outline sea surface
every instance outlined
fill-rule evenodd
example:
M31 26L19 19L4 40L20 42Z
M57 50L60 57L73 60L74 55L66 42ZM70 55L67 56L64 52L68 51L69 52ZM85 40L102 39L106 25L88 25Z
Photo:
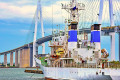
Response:
M26 73L23 71L27 68L5 68L0 68L0 80L44 80L43 77L44 79L44 75L42 74ZM30 69L30 70L34 68L28 68L27 69L27 70Z
M44 77L44 75L42 74L26 73L24 71L25 69L30 70L37 70L33 68L0 68L0 80L45 80ZM99 75L95 76L93 77L95 78L90 77L92 78L84 77L86 78L81 80L112 80L113 77L114 80L120 80L120 77L118 76L112 76L112 79L109 75L100 76L102 75L99 76ZM80 80L82 79L78 79L76 80Z

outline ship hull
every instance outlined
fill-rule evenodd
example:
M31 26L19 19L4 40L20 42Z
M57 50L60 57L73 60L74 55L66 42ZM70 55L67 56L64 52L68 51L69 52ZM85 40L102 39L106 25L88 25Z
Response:
M84 80L82 79L87 80L85 79L90 80L94 80L92 79L99 80L114 80L114 76L118 76L120 78L120 73L119 75L120 69L115 70L117 69L100 69L86 68L63 68L49 67L44 67L43 70L44 68L43 73L44 71L44 75L46 79L47 80L67 80L65 79L69 80L67 79L78 80ZM119 79L115 79L118 80L119 80Z
M41 65L41 61L37 59L35 59L36 61L40 66L40 67L42 70L44 74L44 76L46 79L47 80L65 80L63 79L67 80L65 79L79 80L84 79L91 80L95 79L94 80L98 79L96 80L112 80L112 79L114 80L115 76L118 76L118 79L115 80L119 80L120 76L120 69L111 69L109 68L105 69L91 68L79 68L69 67L65 68L64 66L64 68L58 67L45 67Z

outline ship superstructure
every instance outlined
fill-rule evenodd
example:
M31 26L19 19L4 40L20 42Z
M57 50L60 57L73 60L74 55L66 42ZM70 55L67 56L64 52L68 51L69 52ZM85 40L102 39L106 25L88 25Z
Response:
M104 48L102 51L103 54L101 58L101 51L100 28L100 24L95 24L91 26L91 40L88 40L88 34L85 34L84 32L84 38L82 38L82 36L78 34L78 30L79 16L80 15L79 12L80 11L85 9L85 5L81 3L77 3L77 1L76 0L72 0L69 5L63 5L62 3L62 9L64 9L68 12L70 13L70 20L69 18L67 22L68 28L69 29L64 32L62 32L62 31L57 34L53 34L55 36L51 39L53 40L49 42L49 47L51 47L51 55L47 59L49 63L48 67L49 66L54 67L67 67L74 66L78 64L82 66L83 68L84 66L85 68L84 64L88 65L86 67L92 67L96 68L97 67L102 67L102 63L103 59L105 61L109 60L107 59L108 55L108 53ZM107 54L104 54L105 52ZM54 33L54 31L52 32ZM104 50L104 53L103 52Z
M107 63L108 59L107 58L109 55L106 49L101 49L101 38L100 40L101 32L101 24L95 24L91 25L91 37L90 41L88 38L88 34L87 33L79 34L79 13L81 10L85 10L85 5L81 3L78 3L77 0L71 0L70 4L66 5L63 5L62 3L62 9L65 9L69 14L70 12L70 19L69 19L66 21L68 26L67 30L65 27L65 31L60 31L59 29L59 33L56 34L54 29L53 33L53 37L51 41L48 44L51 49L51 50L50 54L46 56L45 61L36 59L36 62L38 62L43 70L44 75L48 78L59 79L69 79L74 78L76 79L83 76L82 75L81 72L84 74L89 75L89 76L98 74L98 69L96 68L104 68L109 65ZM93 72L93 74L90 73L89 70ZM47 63L47 65L44 65L44 63ZM45 66L42 66L43 65ZM76 74L73 74L74 73Z

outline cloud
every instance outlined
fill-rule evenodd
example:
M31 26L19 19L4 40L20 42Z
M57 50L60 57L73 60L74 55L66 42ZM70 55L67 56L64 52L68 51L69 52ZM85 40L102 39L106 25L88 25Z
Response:
M5 19L18 18L18 19L21 18L33 18L36 10L37 5L32 5L28 4L30 5L25 5L21 6L18 4L25 4L29 1L16 1L18 2L13 2L16 4L10 3L0 2L0 6L1 4L0 9L0 15L1 13L0 17L1 19ZM58 22L62 21L61 16L62 18L61 12L62 14L61 9L61 3L64 1L60 2L62 1L60 1L56 2L56 3L52 5L53 4L50 5L42 6L43 12L43 18L47 19L46 18L52 19L52 6L53 8L53 18L55 23ZM66 11L63 11L64 14Z
M25 18L33 18L36 10L37 4L36 6L37 2L38 1L31 0L27 1L29 0L23 1L25 0L19 1L12 0L14 1L13 3L11 2L5 3L7 2L0 2L0 17L1 19L5 19L18 18L18 19ZM66 18L68 19L68 15L69 16L67 12L66 11L61 9L61 3L66 4L70 3L69 2L68 0L63 1L61 0L57 0L59 1L55 0L54 2L49 0L46 0L42 1L42 6L43 18L45 19L49 19L52 23L52 17L53 19L53 23L63 23ZM95 1L87 0L88 1L84 0L80 0L80 2L85 4L86 5L85 10L80 12L81 13L80 17L80 21L81 23L83 22L87 23L85 22L97 22L98 20L98 15L97 15L99 12L99 1L93 0ZM107 1L105 1L104 4L103 14L103 18L104 22L107 21L109 21L109 6ZM116 9L115 8L114 13L116 13L119 11ZM114 0L113 4L116 4ZM113 5L114 9L116 5ZM117 6L120 7L120 5ZM47 4L49 5L44 5Z
M87 26L86 24L89 23L91 24L89 25L88 25L89 27L92 23L93 24L98 22L98 17L99 11L100 1L98 0L90 1L92 0L80 0L82 1L78 1L80 2L84 4L85 4L85 10L81 11L80 12L80 22L84 24L86 25L84 26ZM47 6L43 6L43 13L44 11L43 15L44 13L43 17L46 18L52 18L52 7L53 9L53 22L56 23L61 23L65 21L63 20L70 18L67 16L69 16L67 12L65 10L61 10L61 3L65 4L69 4L69 1L58 1L52 5ZM102 19L104 24L108 24L110 19L109 18L109 3L108 1L104 1L103 12L103 14ZM113 6L114 12L113 10L114 14L119 13L119 11L120 10L116 9L116 0L114 1L113 2ZM118 7L120 8L120 5L117 6Z
M10 3L0 3L1 7L0 5L0 15L1 13L0 18L3 19L16 18L16 17L19 18L26 18L33 17L33 15L35 12L35 10L36 6L29 5L23 6L22 7L14 5Z
M66 20L64 19L68 17L68 13L64 10L61 9L61 3L68 3L68 1L57 1L55 4L47 6L43 6L43 18L51 18L52 19L53 17L53 22L56 23L62 23L62 20L64 23L63 19Z

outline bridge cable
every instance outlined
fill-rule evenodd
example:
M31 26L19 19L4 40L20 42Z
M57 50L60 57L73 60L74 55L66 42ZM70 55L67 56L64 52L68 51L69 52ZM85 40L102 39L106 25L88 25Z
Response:
M92 6L92 1L90 0L89 5L87 0L87 3L89 6L87 9L87 11L85 13L85 26L83 27L87 27L89 21L91 21L91 17L89 9L90 11L91 7L90 6ZM86 21L86 16L88 19ZM87 16L86 14L87 12Z
M117 0L116 2L116 13L117 13L119 17L117 17L118 21L118 26L119 24L119 19L120 15L119 10L120 12L120 7L119 6L120 4ZM117 6L118 6L118 7L117 8ZM118 11L117 12L117 10L118 10Z
M34 33L33 35L34 31L33 30L35 26L34 27L35 17L36 11L32 20L32 24L30 26L28 30L29 30L29 31L26 37L25 44L27 44L33 41L32 40L28 40L31 39L31 37L33 37ZM31 34L32 31L32 35ZM33 39L34 38L32 38L32 39Z
M117 13L115 12L117 12L118 8L117 7L117 2L115 0L114 5L115 5L114 8L115 9L117 10L114 10L114 13L116 13L115 15L114 20L116 20L115 24L116 26L118 22L118 18L117 15L120 15Z
M95 5L95 4L93 0L92 1L90 0L91 3L89 3L90 5L89 5L89 8L87 10L90 10L90 11L87 12L88 15L88 20L89 20L88 23L86 24L86 27L88 28L89 27L91 26L92 23L93 23L93 18L92 17L93 17L93 8L94 6L93 5ZM92 7L91 6L92 6ZM92 10L91 10L92 9ZM90 23L91 22L91 23Z

